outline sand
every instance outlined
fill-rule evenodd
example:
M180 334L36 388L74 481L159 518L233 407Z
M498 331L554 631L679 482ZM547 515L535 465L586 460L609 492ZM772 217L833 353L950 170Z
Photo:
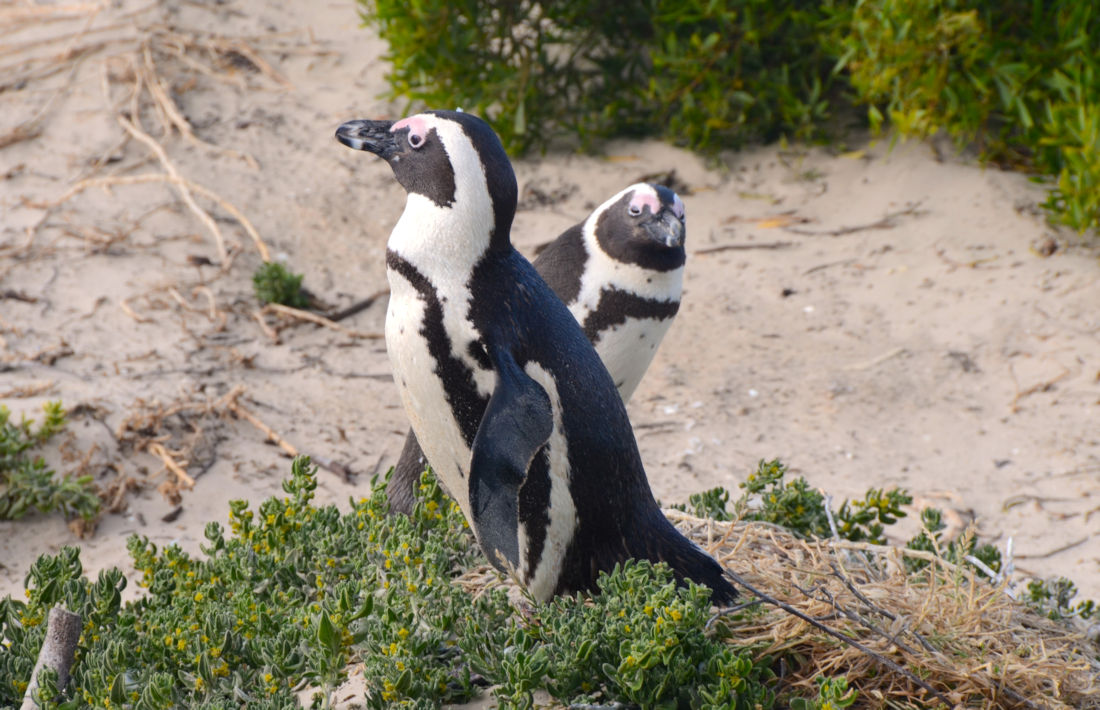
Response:
M321 301L341 308L385 289L384 245L405 200L385 163L338 145L332 133L344 119L401 116L402 106L384 102L385 43L360 25L353 3L307 5L240 0L212 6L93 2L48 7L19 3L0 8L0 138L0 178L0 401L19 414L36 415L46 400L61 399L73 414L47 458L58 471L89 473L112 497L113 506L82 539L57 515L0 523L0 593L21 595L25 572L37 556L76 543L89 574L114 564L128 570L125 539L135 533L197 551L207 520L226 521L228 500L276 495L289 469L288 454L242 414L251 414L293 448L343 465L352 475L322 470L319 499L339 504L367 493L370 477L395 462L407 427L381 339L386 297L333 328L258 312L250 280L262 250L218 195L251 223L273 259L285 259ZM1066 575L1093 599L1100 596L1100 250L1047 225L1038 206L1045 192L1022 175L983 168L947 149L854 136L844 146L756 148L710 161L656 141L610 143L599 157L549 153L515 162L522 198L513 240L527 255L626 185L652 174L675 171L688 214L688 261L682 310L629 408L652 487L665 504L716 485L736 489L760 459L777 457L836 499L862 496L868 487L905 487L920 504L943 508L955 532L973 520L983 541L1013 546L1017 577ZM154 110L149 85L170 99L195 133L164 130L173 118ZM82 179L140 175L138 184L89 187L59 203ZM139 126L165 153L126 130L140 76ZM205 223L164 176L194 183L191 200L214 219ZM165 466L164 455L180 465L193 486ZM913 534L912 515L895 539Z

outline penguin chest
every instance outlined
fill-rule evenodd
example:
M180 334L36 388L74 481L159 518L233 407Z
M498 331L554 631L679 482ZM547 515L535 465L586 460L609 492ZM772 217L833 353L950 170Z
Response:
M388 275L391 292L385 330L387 349L395 381L412 428L425 455L442 484L470 518L468 479L472 443L492 389L492 372L482 368L467 354L478 333L462 318L452 316L448 322L445 296L424 279L389 268Z
M620 325L611 327L601 332L595 346L598 353L610 372L624 402L628 401L639 384L653 359L660 343L671 324L672 319L628 318L626 322Z

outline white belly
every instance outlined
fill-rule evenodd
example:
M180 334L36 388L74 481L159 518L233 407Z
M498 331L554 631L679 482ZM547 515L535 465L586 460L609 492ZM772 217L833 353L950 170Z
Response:
M385 330L387 349L394 377L413 430L421 447L442 485L459 504L468 521L470 517L468 485L466 481L472 452L464 439L461 429L448 404L443 381L436 372L436 365L428 350L428 340L420 334L426 305L410 282L391 268L388 273L391 292Z
M629 401L653 359L662 340L674 320L670 317L665 319L637 318L627 318L625 322L603 330L594 346L617 388L624 403ZM570 305L570 311L578 322L583 324L592 310L585 303L578 301Z

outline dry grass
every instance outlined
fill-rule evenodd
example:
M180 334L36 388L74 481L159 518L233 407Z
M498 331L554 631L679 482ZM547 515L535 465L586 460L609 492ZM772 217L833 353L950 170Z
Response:
M731 644L755 647L759 656L771 655L804 660L801 665L786 664L784 686L802 688L802 696L816 694L815 677L842 676L859 692L858 708L948 707L958 708L1100 709L1100 647L1078 629L1041 616L971 572L927 552L844 541L805 541L774 525L756 522L720 522L673 510L664 511L679 530L713 554L726 567L761 592L813 620L813 624L769 603L765 612L733 626ZM487 565L468 572L457 582L475 595L503 585L522 610L522 593ZM917 574L907 573L903 558L926 560L930 564ZM823 631L824 626L871 651L866 652ZM889 669L876 655L901 668L901 672ZM918 680L935 693L920 688Z
M871 649L923 679L956 706L991 708L1100 708L1100 648L1088 641L1083 633L1040 616L973 573L926 552L842 541L804 541L781 529L758 523L722 523L668 510L678 528L712 552L720 562L759 589ZM876 659L782 610L774 608L746 626L738 626L736 642L761 644L767 653L784 652L806 658L809 662L793 671L791 682L811 688L816 675L844 675L865 699L874 699L889 707L932 701L907 677L885 670ZM931 563L917 574L906 573L905 557Z

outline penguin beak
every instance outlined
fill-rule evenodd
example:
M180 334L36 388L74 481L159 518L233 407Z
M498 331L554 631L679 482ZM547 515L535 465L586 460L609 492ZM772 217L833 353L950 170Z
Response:
M668 210L662 210L657 216L645 222L644 227L646 231L653 240L662 245L669 248L676 248L683 245L684 237L684 223Z
M353 120L342 124L337 130L335 135L338 141L351 148L371 152L388 161L398 152L395 136L390 130L394 122L383 120Z

